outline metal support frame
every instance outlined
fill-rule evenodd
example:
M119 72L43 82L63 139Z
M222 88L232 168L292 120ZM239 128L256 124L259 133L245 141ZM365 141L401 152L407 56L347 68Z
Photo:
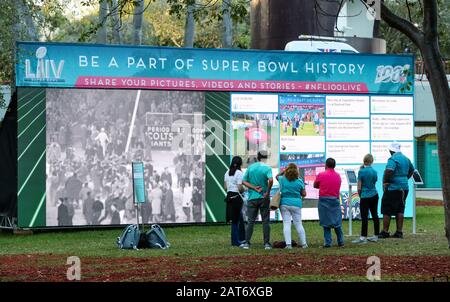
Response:
M13 229L16 227L15 222L15 218L12 218L6 215L2 214L0 214L0 229Z

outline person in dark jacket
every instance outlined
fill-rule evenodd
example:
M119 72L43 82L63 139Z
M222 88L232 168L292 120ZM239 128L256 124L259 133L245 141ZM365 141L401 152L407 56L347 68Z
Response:
M84 200L83 207L83 214L86 220L86 222L88 225L92 225L93 212L93 208L94 200L91 195L91 193L89 190L86 194L86 199Z
M92 221L92 225L98 225L100 224L99 219L104 208L104 206L102 202L101 203L100 198L98 195L97 197L93 204Z
M172 176L168 169L168 167L166 167L165 166L164 171L161 175L160 180L161 182L165 182L165 181L169 183L170 186L172 186Z
M117 206L114 202L111 206L111 224L114 225L119 225L121 221L120 220L120 215L118 209L117 211Z
M193 214L194 222L201 222L202 218L202 196L199 188L195 186L193 188L192 198L193 210Z
M73 226L73 218L75 214L74 202L70 199L66 197L65 199L64 197L64 203L66 206L68 212L68 216L67 225Z
M63 198L59 198L58 203L58 213L57 218L58 222L58 226L64 226L69 225L69 218L67 206L64 204L64 200Z
M175 215L176 215L174 203L174 199L173 192L171 188L171 186L168 182L164 182L163 189L163 199L162 212L164 220L164 222L175 222Z
M73 175L69 178L67 180L65 184L65 190L66 188L67 197L73 202L77 202L78 204L78 201L82 187L82 183L79 178L78 179L77 173L73 173Z

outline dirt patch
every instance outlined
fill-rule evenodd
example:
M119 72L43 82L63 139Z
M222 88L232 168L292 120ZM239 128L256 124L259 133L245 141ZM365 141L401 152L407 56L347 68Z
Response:
M302 275L365 276L368 268L367 257L359 256L336 256L320 257L308 255L291 254L275 255L182 258L180 257L118 258L82 257L81 262L82 281L219 281L256 281L260 278L290 275ZM66 274L69 267L66 263L67 257L60 255L14 255L14 256L0 256L0 281L67 281ZM431 281L433 276L450 276L450 256L420 256L414 257L398 256L381 256L381 269L382 275L399 276L415 276L419 280L427 280Z
M421 201L417 201L416 204L418 206L443 206L443 201L437 200L419 200Z

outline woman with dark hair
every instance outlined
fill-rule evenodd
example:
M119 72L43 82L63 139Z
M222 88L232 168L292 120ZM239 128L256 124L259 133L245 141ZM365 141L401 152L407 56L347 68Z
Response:
M241 194L244 190L242 183L243 174L241 170L242 162L242 157L236 156L232 158L229 170L225 173L224 180L224 187L227 192L226 201L226 220L228 223L231 219L231 242L232 246L239 246L244 239L245 241L245 229L242 215L243 199Z
M292 248L291 225L292 220L299 237L300 245L303 248L307 248L306 236L302 221L301 211L302 207L302 200L306 195L305 184L299 177L299 171L297 165L294 163L289 163L285 170L276 176L280 186L281 194L280 209L283 220L283 232L287 250Z

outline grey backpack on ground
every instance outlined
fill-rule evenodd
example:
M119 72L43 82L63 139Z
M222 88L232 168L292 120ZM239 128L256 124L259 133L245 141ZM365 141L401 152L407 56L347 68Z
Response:
M117 244L120 249L137 249L138 247L139 242L140 238L140 231L138 225L134 224L135 225L129 225L125 228L120 237L117 238Z
M146 233L146 237L147 243L149 248L153 248L166 249L170 247L170 243L167 240L167 238L164 231L159 225L155 224L152 224L150 230Z

